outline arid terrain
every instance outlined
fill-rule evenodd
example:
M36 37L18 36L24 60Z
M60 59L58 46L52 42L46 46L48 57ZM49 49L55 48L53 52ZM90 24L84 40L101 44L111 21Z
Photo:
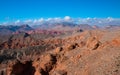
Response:
M52 28L48 27L48 30L44 29L36 29L32 28L27 25L22 25L24 26L0 26L0 75L120 75L120 26L108 26L104 28L100 28L96 26L82 25L73 26L71 25L60 25L56 26L56 25Z

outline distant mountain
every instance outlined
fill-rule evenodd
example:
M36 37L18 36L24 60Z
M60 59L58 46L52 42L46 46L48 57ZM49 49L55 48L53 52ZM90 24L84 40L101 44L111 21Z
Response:
M119 28L120 28L120 25L108 25L104 28L108 29Z
M51 33L58 31L56 32L61 32L59 33L66 31L72 31L81 29L84 30L90 30L95 28L87 24L76 24L72 22L52 22L54 23L45 22L45 23L38 25L34 25L30 26L26 24L22 25L15 25L17 26L13 25L6 25L8 26L1 25L0 28L0 32L1 36L2 34L6 35L14 33L14 34L18 34L23 32L32 33L49 33L53 32Z
M11 34L15 32L19 32L17 31L22 32L33 30L34 29L29 26L30 25L25 24L26 25L15 26L11 25L5 26L1 25L0 28L0 33L1 35L4 34L2 35Z
M88 29L86 30L90 29L89 30L93 29L93 27L87 24L76 24L72 22L58 22L54 23L56 22L52 23L45 22L45 23L38 25L32 25L33 28L38 29L43 29L47 30L45 29L50 30L66 30L64 31L68 30L79 29L77 28L82 29L86 29L84 30Z
M78 28L85 30L91 30L95 28L87 24L81 24L77 26L80 27Z
M39 29L52 29L57 26L61 26L66 27L66 26L73 27L77 26L77 24L70 22L54 22L52 23L46 22L44 23L43 23L39 25L32 25L33 28L37 29L41 28Z
M17 34L24 32L26 33L26 32L31 34L32 33L48 33L46 34L51 33L57 32L60 33L65 31L69 31L82 30L87 30L98 29L102 27L96 25L92 26L94 25L82 24L78 24L71 22L54 22L52 23L46 22L44 23L39 25L35 25L29 26L28 24L20 25L15 25L17 26L13 25L9 25L5 26L4 25L0 25L0 34L3 35L14 34L12 33ZM120 26L118 25L107 25L109 26L105 26L103 27L107 29L116 28L120 28Z

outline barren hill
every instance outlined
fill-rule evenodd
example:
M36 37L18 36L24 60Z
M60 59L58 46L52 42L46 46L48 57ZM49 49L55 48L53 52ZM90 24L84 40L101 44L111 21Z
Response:
M43 36L43 33L31 34L25 33L15 34L11 36L6 40L5 41L0 43L0 75L120 75L120 28L111 28L109 29L96 29L80 31L76 30L71 32L63 32L58 35L54 34L44 34Z

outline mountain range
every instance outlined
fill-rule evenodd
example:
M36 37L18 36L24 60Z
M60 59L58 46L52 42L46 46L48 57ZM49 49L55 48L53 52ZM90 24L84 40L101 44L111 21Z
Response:
M33 32L31 33L36 32L40 33L38 32L40 31L44 31L42 30L51 31L67 31L78 30L82 29L83 30L90 30L95 29L104 28L108 29L116 27L117 28L119 28L120 26L118 25L107 25L103 27L102 27L95 25L81 24L76 24L71 22L67 22L55 23L46 23L48 22L38 25L33 25L31 26L27 24L19 25L0 25L0 32L1 36L2 34L6 35L11 34L25 32Z

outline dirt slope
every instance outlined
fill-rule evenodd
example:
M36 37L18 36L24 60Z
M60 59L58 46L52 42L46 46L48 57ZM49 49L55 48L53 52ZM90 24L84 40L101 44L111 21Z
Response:
M81 32L77 32L65 37L50 38L42 40L45 48L40 48L44 46L39 42L37 49L33 47L32 49L28 48L29 49L25 49L27 48L19 50L9 49L1 50L0 55L0 61L1 59L0 66L0 74L3 75L120 75L120 29L115 29L114 31L108 30L92 30ZM43 51L42 52L39 50L43 49ZM9 57L5 56L8 55L9 55Z

